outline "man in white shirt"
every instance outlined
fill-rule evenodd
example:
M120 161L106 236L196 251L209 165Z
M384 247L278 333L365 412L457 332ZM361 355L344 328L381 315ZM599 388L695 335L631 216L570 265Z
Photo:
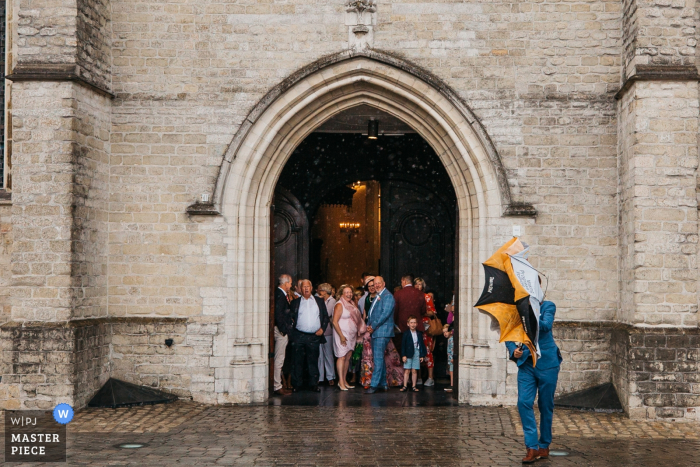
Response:
M312 296L312 283L308 280L301 280L301 296L292 301L291 308L293 327L290 333L294 364L292 372L292 384L294 393L300 391L303 385L303 370L305 364L308 369L311 385L310 389L315 392L321 392L318 387L319 373L318 364L320 344L325 343L326 339L324 333L328 326L329 319L325 303L320 297Z
M336 377L335 372L333 341L332 335L333 330L330 324L324 334L327 342L320 344L320 353L318 365L319 371L319 384L327 379L330 385L334 385L334 381ZM331 285L327 283L322 283L317 288L317 294L325 303L330 321L332 318L336 301L331 295L332 289Z

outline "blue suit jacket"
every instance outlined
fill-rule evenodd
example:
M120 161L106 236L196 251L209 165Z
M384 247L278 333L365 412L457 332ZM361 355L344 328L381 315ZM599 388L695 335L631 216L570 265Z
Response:
M558 367L562 360L561 354L552 336L552 328L556 311L556 305L550 301L544 301L541 306L540 310L539 333L539 344L541 355L537 360L536 368L541 369L546 369ZM505 342L512 360L516 361L518 368L531 357L529 349L523 345L523 354L518 360L514 359L513 353L518 346L513 342Z
M412 334L409 330L403 333L401 353L401 357L414 358L415 350ZM427 348L424 343L423 337L423 333L420 331L416 331L417 335L417 341L419 345L419 358L423 358L427 356Z
M372 337L385 338L394 337L394 323L393 319L395 302L392 294L385 288L378 294L372 307L367 312L369 313L368 324L373 330Z

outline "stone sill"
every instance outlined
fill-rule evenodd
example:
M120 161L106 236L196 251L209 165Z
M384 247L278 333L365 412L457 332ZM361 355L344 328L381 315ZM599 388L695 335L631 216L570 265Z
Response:
M529 204L520 204L512 203L507 205L503 213L503 217L537 217L537 211L535 207Z
M221 214L214 204L208 203L195 203L187 207L186 212L191 215L199 215L216 216Z
M693 334L700 334L700 328L696 327L659 325L660 326L643 326L626 323L622 323L613 321L588 321L558 320L554 320L554 327L565 328L603 328L613 330L624 330L632 333L672 333Z
M0 206L7 205L12 205L12 193L7 191L4 189L0 189Z
M160 324L165 323L180 324L184 324L188 322L189 318L175 317L108 317L102 318L81 319L64 322L18 321L10 321L0 325L0 328L6 329L19 327L30 328L74 328L98 325L103 324L115 324L124 323L145 325L150 324Z

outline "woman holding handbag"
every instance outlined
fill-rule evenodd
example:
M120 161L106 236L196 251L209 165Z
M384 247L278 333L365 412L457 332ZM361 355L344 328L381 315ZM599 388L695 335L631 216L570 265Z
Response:
M433 353L435 345L435 341L431 332L434 332L434 329L438 329L438 333L442 333L442 324L436 316L436 310L432 296L426 293L426 283L422 278L418 277L414 281L414 287L418 290L422 291L425 295L426 303L426 313L421 319L424 330L423 335L423 340L427 350L427 354L423 361L426 365L428 369L428 379L425 381L424 386L434 386L434 360Z

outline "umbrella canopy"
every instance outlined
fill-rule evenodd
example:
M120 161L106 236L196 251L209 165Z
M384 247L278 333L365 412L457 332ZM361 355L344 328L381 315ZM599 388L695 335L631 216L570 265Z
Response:
M514 237L497 250L483 265L485 273L485 284L484 289L475 307L487 314L497 321L500 332L499 342L509 341L522 343L529 348L535 366L539 350L537 343L539 330L540 303L544 296L539 283L537 271L532 267L527 259L529 252L529 246Z

